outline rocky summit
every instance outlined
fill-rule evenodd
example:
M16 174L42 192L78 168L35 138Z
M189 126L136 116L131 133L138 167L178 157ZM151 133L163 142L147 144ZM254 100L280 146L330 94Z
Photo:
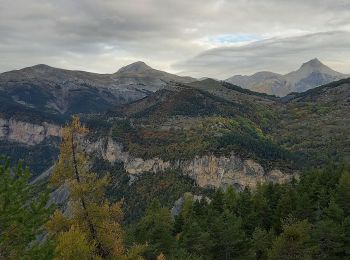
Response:
M63 118L78 113L93 113L105 111L118 104L122 105L142 98L160 89L166 88L170 82L174 81L181 82L189 82L194 80L188 77L182 77L153 69L142 62L136 62L125 67L113 74L99 74L80 71L73 71L55 68L45 65L38 65L18 70L7 72L0 74L0 91L3 102L1 109L5 114L9 114L12 108L14 114L37 113L35 114L48 115L52 118ZM19 111L27 111L22 113Z
M348 75L337 72L325 65L316 58L304 63L298 70L297 70L284 75L266 71L262 72L258 72L250 76L245 76L237 75L226 79L227 82L241 86L254 91L279 96L285 96L290 93L295 92L301 92L341 79L349 77Z

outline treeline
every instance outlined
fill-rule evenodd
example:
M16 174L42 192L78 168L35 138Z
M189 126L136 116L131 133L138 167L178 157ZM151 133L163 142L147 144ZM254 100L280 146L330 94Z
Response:
M169 259L317 259L350 259L350 172L344 168L330 168L320 171L310 172L302 176L300 180L281 185L277 184L267 184L259 185L253 190L246 189L242 192L238 193L231 187L224 191L218 190L210 201L204 198L193 201L190 196L185 199L181 213L172 219L169 210L162 208L157 201L153 202L142 219L130 229L131 242L148 243L145 254L147 259L155 259L160 252L164 253Z

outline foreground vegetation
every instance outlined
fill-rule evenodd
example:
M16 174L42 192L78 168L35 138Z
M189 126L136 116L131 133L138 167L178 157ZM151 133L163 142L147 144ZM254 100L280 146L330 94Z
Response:
M193 188L190 182L176 180L176 172L169 173L170 179L174 184L173 190L182 190L171 198L172 202L186 191L201 192L202 196L196 197L186 195L179 214L171 215L168 202L161 193L165 190L172 188L164 175L158 180L165 187L153 191L153 195L161 199L152 201L144 214L140 211L140 217L127 223L123 219L123 208L128 208L127 201L110 202L107 198L114 194L113 178L107 175L99 176L91 170L91 162L79 145L77 140L89 131L81 125L78 118L74 118L72 123L63 129L63 139L60 150L60 157L56 164L50 183L52 187L65 187L69 192L68 201L64 208L54 210L50 205L48 192L35 190L35 186L28 184L30 175L28 170L23 170L22 166L11 168L8 160L3 160L0 167L0 259L7 259L316 259L350 259L350 170L346 167L328 167L322 170L306 172L297 180L284 184L260 184L256 189L237 192L231 187L205 193ZM139 195L145 193L139 201L150 201L150 196L146 193L147 185L142 185Z

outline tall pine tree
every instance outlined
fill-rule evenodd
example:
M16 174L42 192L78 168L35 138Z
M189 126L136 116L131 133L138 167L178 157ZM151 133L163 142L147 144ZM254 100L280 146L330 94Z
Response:
M48 199L48 193L42 192L38 194L34 194L34 186L29 184L30 173L28 169L23 169L21 162L16 168L10 168L10 163L8 159L1 159L0 168L0 259L46 259L50 257L50 252L49 241L39 241L38 238L44 233L43 225L47 220L51 211L51 207L46 207Z

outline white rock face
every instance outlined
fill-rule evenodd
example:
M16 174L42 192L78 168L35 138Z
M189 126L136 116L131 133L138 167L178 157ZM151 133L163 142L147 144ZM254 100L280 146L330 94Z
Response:
M190 198L193 202L198 201L200 202L203 199L205 199L207 203L210 203L211 201L208 197L204 197L200 195L195 195L189 192L187 192L177 200L174 202L174 206L171 209L171 214L173 218L181 213L182 208L184 203L187 198Z
M159 158L154 158L146 160L132 157L128 152L124 151L122 145L115 142L109 137L107 143L103 145L103 140L96 143L87 144L87 151L90 153L96 153L100 154L102 158L112 163L119 161L124 163L125 171L132 175L139 174L146 172L152 172L156 173L168 169L179 169L185 174L194 179L199 186L204 187L224 187L232 185L238 188L243 188L247 186L253 188L259 183L269 182L280 183L286 182L296 175L285 174L277 169L267 172L264 169L260 164L252 160L244 160L232 153L229 157L222 156L218 157L213 155L198 156L190 160L179 160L172 162L163 160Z
M21 143L29 145L35 145L41 143L47 137L51 136L60 137L60 127L56 125L50 124L45 122L41 125L29 123L27 122L19 121L12 119L6 119L0 118L0 140L10 141L15 142Z
M291 179L293 175L283 173L277 169L267 172L264 169L260 164L252 160L244 160L234 154L227 156L219 156L211 155L197 156L193 159L187 160L165 161L159 158L145 159L134 157L124 150L122 145L108 138L91 143L85 140L83 142L84 149L88 154L100 157L112 163L119 162L123 162L126 172L133 176L147 172L151 172L155 173L164 171L168 169L178 169L196 181L197 184L202 187L225 187L233 184L237 188L241 189L247 186L253 188L259 183L269 182L282 183ZM11 141L28 145L38 145L48 137L52 136L59 137L61 128L59 126L46 123L39 125L26 122L17 121L12 119L9 120L0 118L0 140Z

